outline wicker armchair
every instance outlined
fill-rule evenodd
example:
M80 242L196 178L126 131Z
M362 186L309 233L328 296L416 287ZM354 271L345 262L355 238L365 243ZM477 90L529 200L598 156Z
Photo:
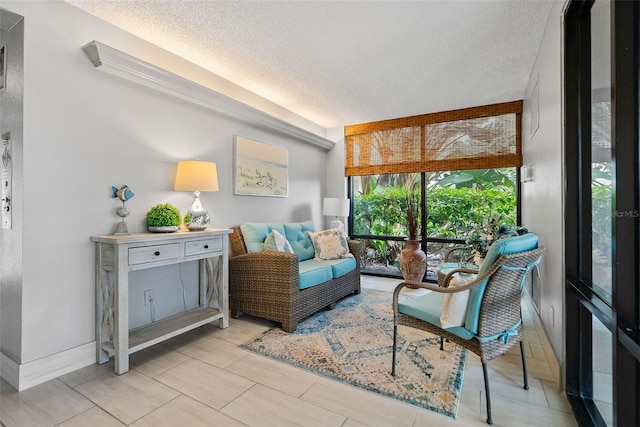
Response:
M355 256L356 268L344 275L304 289L299 288L299 260L297 255L283 252L256 252L248 253L240 227L233 227L234 232L230 234L231 254L229 261L230 310L232 317L236 318L243 313L278 322L285 332L294 332L299 321L324 308L333 308L338 300L350 294L360 293L360 278L359 241L348 240L350 251Z
M492 424L490 396L487 369L487 362L504 353L519 341L523 367L524 389L528 389L528 383L522 330L521 305L521 298L527 273L538 264L545 249L537 246L537 236L533 249L518 251L509 248L509 240L516 239L523 241L521 237L515 237L511 239L504 239L500 247L486 256L488 261L492 256L496 261L483 264L475 279L462 286L447 286L455 274L466 270L454 270L447 274L442 287L416 282L403 282L395 288L393 297L394 325L392 376L396 371L397 330L399 324L428 331L441 337L441 349L444 338L471 351L479 356L482 363L486 395L487 423ZM443 328L440 323L443 295L466 291L470 292L464 325L457 327ZM431 293L403 302L398 301L400 291L407 285L431 290ZM471 307L477 297L475 308Z
M468 262L473 261L473 256L471 253L471 247L464 245L456 245L445 252L442 263L449 263L453 264L459 262Z

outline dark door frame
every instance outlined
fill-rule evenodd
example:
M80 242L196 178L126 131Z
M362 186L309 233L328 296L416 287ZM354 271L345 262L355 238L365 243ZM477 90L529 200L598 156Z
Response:
M617 426L640 426L640 296L639 201L640 181L638 167L640 160L638 145L640 138L639 115L640 3L633 1L611 1L611 63L612 135L611 140L613 180L612 185L612 298L606 298L592 285L591 256L591 196L590 192L591 148L591 88L590 11L594 0L573 0L565 12L565 163L566 179L565 212L566 221L565 234L566 296L565 300L566 364L566 392L580 426L606 424L593 400L592 317L597 317L612 334L613 424Z

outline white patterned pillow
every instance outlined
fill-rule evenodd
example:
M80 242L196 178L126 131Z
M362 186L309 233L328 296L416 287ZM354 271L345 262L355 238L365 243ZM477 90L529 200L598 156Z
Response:
M264 242L264 251L274 251L281 252L294 253L290 243L281 233L276 230L272 230L270 234L266 238Z
M440 319L441 326L446 329L447 328L462 326L465 324L466 314L470 290L466 290L461 292L449 293L444 294L442 313ZM472 275L464 276L459 273L455 273L449 283L448 287L457 287L465 285L476 279L476 275Z
M343 258L354 257L350 254L347 241L344 233L336 229L330 229L316 232L309 232L315 253L315 259L329 260Z

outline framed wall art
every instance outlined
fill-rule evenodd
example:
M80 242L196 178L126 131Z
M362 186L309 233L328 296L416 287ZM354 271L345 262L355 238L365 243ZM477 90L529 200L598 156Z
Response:
M288 197L288 150L282 147L274 146L256 141L236 135L234 139L234 194L239 195L283 197Z

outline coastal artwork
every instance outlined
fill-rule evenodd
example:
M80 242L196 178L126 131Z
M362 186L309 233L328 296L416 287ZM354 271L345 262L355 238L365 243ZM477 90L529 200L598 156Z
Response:
M252 140L239 136L234 136L235 156L234 194L241 195L282 197L288 197L288 152L286 148L274 146Z

